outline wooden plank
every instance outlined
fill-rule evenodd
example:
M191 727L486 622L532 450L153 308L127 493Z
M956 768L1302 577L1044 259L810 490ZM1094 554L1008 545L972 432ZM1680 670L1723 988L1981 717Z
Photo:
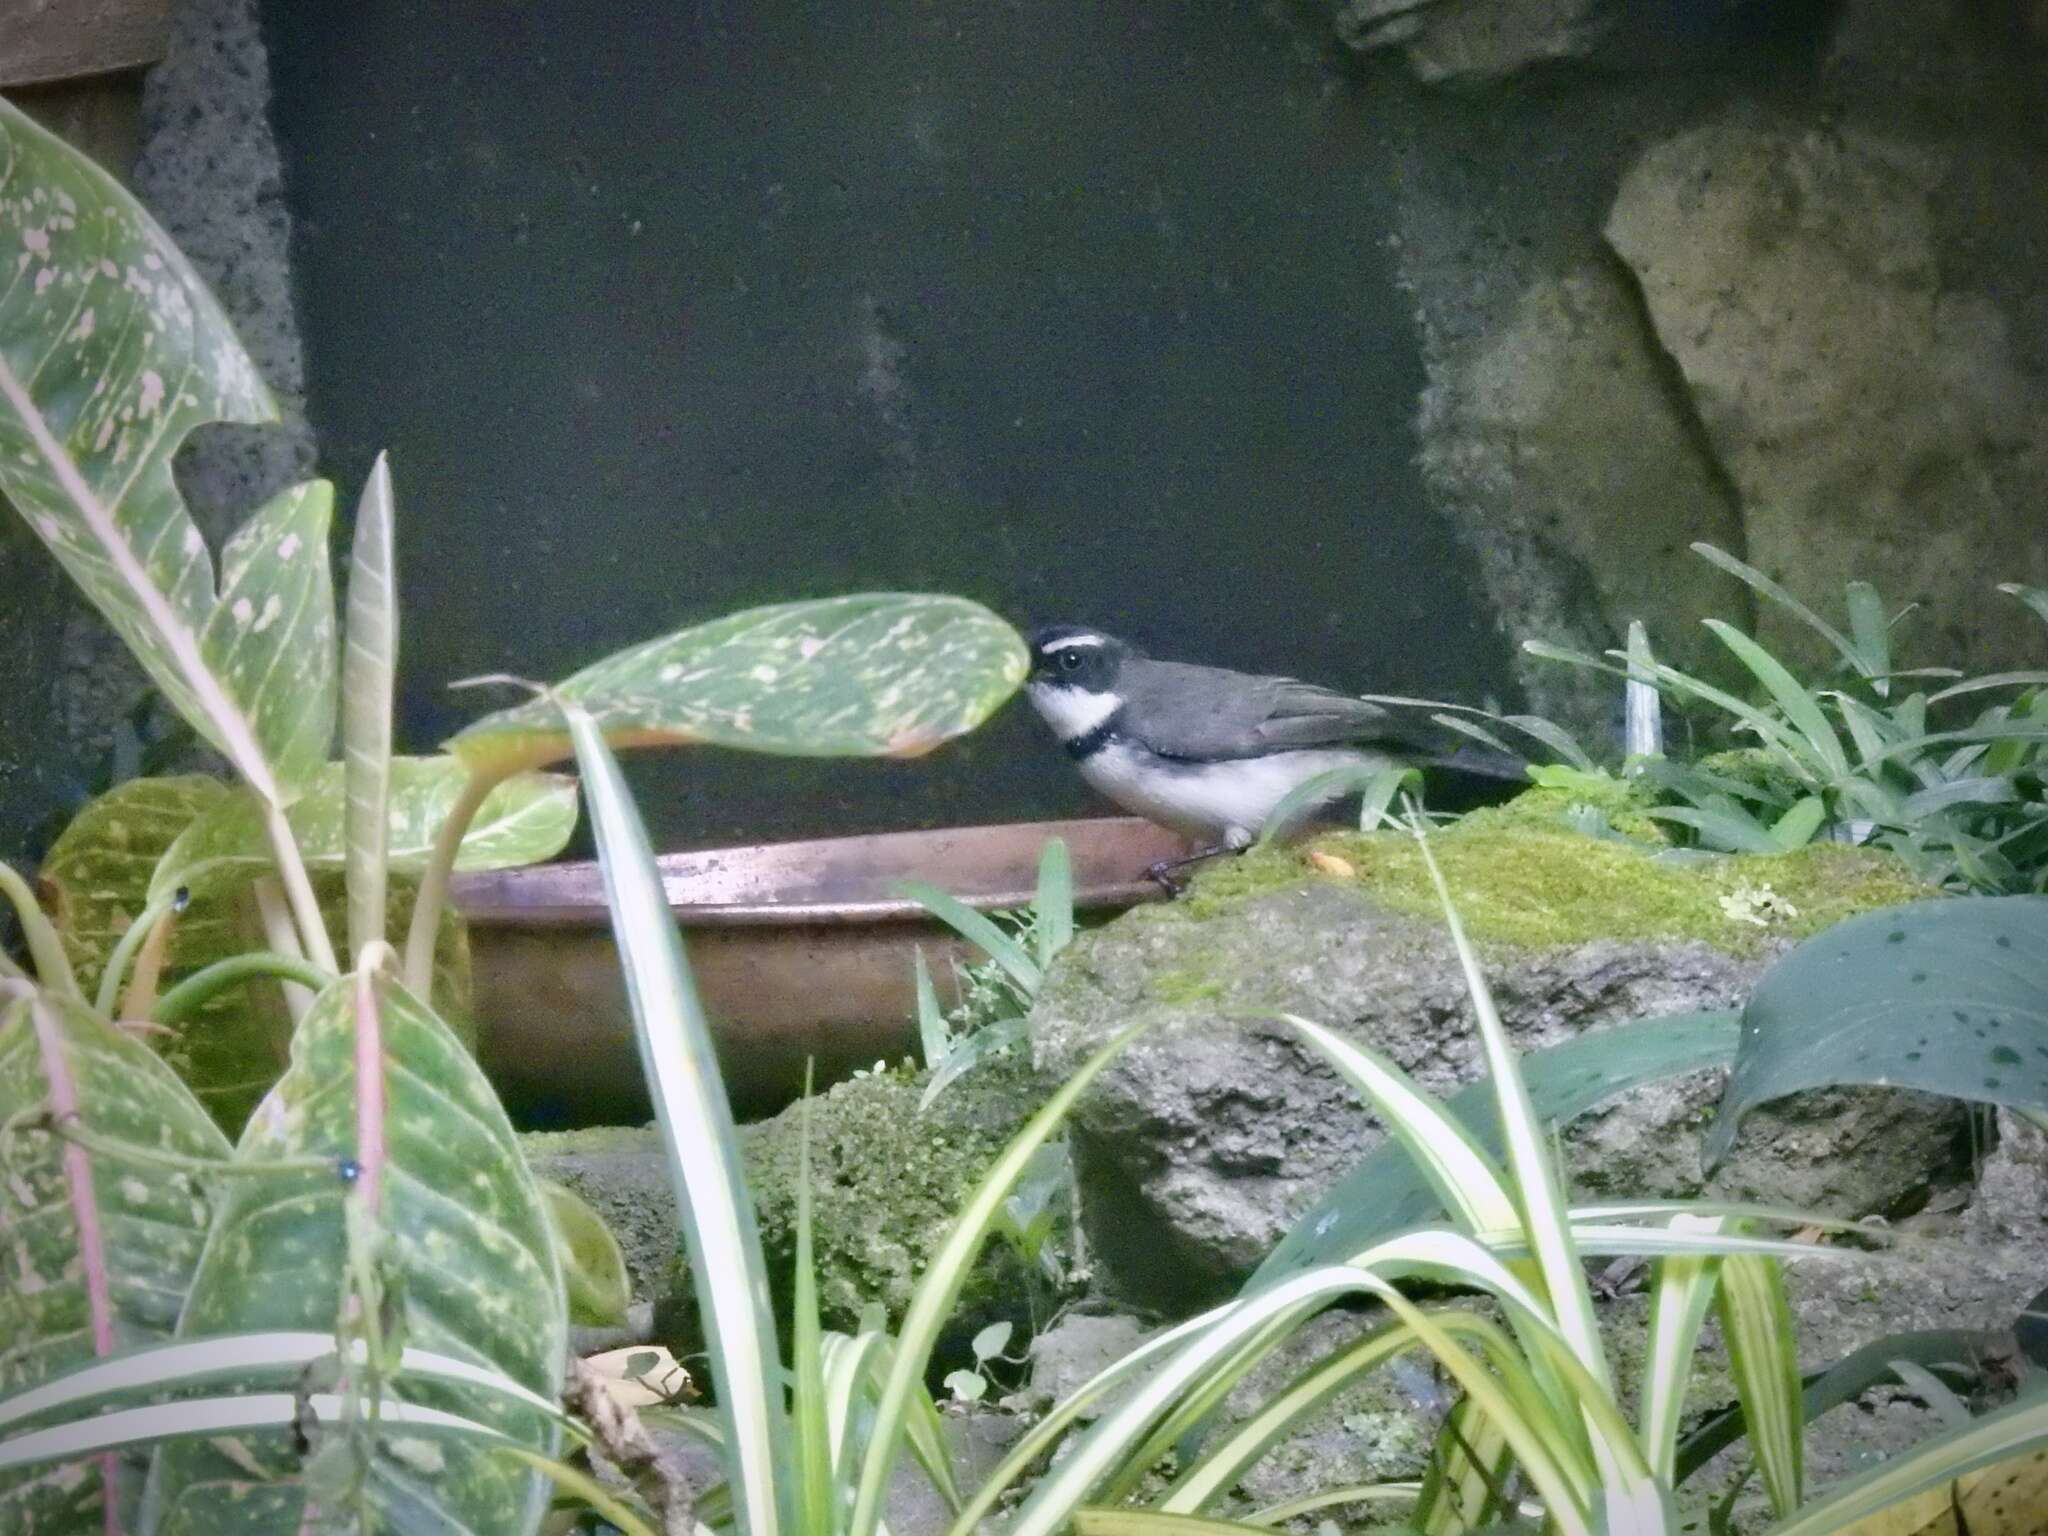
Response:
M0 0L0 88L55 81L143 67L163 57L168 34L171 0Z

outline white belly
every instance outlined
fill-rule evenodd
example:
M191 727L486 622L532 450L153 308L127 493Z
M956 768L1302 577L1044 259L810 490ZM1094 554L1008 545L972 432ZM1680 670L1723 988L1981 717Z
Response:
M1116 740L1081 762L1080 773L1090 785L1125 809L1200 840L1236 847L1255 839L1275 806L1294 788L1318 774L1349 765L1382 761L1376 754L1342 749L1298 751L1254 759L1192 765L1158 758Z

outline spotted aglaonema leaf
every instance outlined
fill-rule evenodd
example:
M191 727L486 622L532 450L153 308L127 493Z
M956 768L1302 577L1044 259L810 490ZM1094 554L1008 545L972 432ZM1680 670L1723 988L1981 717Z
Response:
M256 1111L234 1154L241 1165L312 1159L318 1169L232 1179L195 1276L179 1330L181 1337L277 1329L334 1329L341 1314L349 1251L345 1208L359 1180L375 1182L378 1238L374 1263L394 1326L405 1344L491 1368L546 1396L558 1390L566 1349L566 1307L547 1207L494 1094L459 1039L395 980L383 987L381 1102L357 1072L356 980L351 975L322 990L293 1036L291 1067ZM546 1508L545 1484L521 1463L456 1442L431 1443L385 1431L377 1438L359 1501L307 1515L306 1452L289 1432L167 1444L158 1451L145 1511L157 1536L215 1536L312 1530L362 1536L422 1532L531 1533ZM496 1427L544 1454L554 1453L554 1427L499 1394L399 1375L385 1382L387 1393Z
M223 550L217 582L212 553L174 483L172 458L193 428L212 422L258 423L276 420L276 407L218 305L173 243L119 184L77 151L0 100L0 494L4 494L119 634L175 708L267 799L283 805L328 758L334 727L337 666L333 591L326 547L333 491L322 481L287 490L254 514Z
M2048 896L2019 895L1945 899L1880 910L1844 921L1806 940L1764 975L1744 1008L1735 1063L1704 1147L1707 1165L1716 1165L1734 1143L1741 1117L1761 1103L1799 1091L1839 1084L1870 1084L1931 1092L2032 1110L2048 1107Z
M454 868L463 872L511 868L544 861L563 849L574 830L578 812L575 780L565 775L525 772L504 781L490 790L462 838ZM194 894L274 868L260 803L249 791L228 792L181 833L151 874L150 902L169 900L181 886ZM470 770L455 757L391 758L387 800L387 840L383 865L389 874L417 875L426 867L433 844L467 782ZM342 763L329 763L287 813L287 821L309 870L342 869L347 849L345 772Z
M916 756L979 724L1012 694L1028 670L1028 653L1013 628L983 606L957 597L919 594L863 594L750 609L630 648L582 670L556 688L557 697L583 707L614 747L699 743L796 756ZM492 771L548 763L571 755L557 706L542 698L494 714L472 724L448 744L457 756Z
M170 1336L204 1243L211 1215L206 1187L189 1169L167 1165L165 1157L225 1161L230 1147L198 1102L150 1049L76 1004L14 982L12 996L0 997L0 1235L0 1400L92 1358ZM131 1530L144 1464L109 1456L85 1465L63 1464L0 1477L0 1531L72 1536ZM93 1144L53 1133L60 1122L90 1135Z
M188 775L130 780L83 806L52 846L39 872L39 891L87 996L96 993L109 956L133 923L147 919L153 875L190 828L242 793L208 776ZM284 1069L291 1022L276 984L266 981L218 992L173 1028L147 1032L144 1043L168 1061L230 1136L239 1132L253 1107ZM240 878L201 882L175 921L163 959L159 991L166 991L210 964L267 945L250 893L251 867ZM433 993L434 1007L464 1035L470 1032L470 979L467 936L458 917L443 909L437 941ZM399 872L389 881L389 931L402 931L411 914L417 882ZM343 911L342 879L336 869L314 868L314 889L331 926Z

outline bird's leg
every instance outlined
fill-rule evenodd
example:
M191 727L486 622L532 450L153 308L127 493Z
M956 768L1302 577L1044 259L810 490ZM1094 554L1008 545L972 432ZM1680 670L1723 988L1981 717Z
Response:
M1160 886L1169 899L1178 896L1185 888L1186 882L1174 878L1176 871L1217 857L1237 854L1244 851L1245 844L1222 843L1197 851L1193 854L1154 863L1146 871L1147 876Z

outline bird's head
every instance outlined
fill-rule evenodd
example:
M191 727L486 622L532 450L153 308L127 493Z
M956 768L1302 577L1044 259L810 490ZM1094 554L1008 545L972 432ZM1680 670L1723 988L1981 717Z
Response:
M1117 681L1124 662L1138 654L1132 647L1103 632L1076 625L1060 624L1039 627L1029 636L1031 667L1026 689L1030 701L1064 742L1077 739L1109 718L1122 703Z

